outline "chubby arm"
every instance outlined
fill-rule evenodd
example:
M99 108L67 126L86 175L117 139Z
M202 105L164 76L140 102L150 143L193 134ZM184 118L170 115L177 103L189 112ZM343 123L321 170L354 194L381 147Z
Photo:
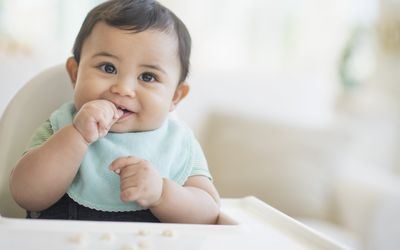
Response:
M82 160L87 150L89 144L95 141L108 132L111 126L121 115L113 103L103 100L97 100L85 103L75 117L72 124L65 126L54 134L46 141L41 145L32 149L23 156L17 163L10 177L10 185L11 193L15 201L22 207L30 211L39 211L47 208L53 204L64 195L74 178L79 169Z
M143 207L149 208L156 217L162 222L181 223L215 224L218 218L219 212L219 195L212 183L207 177L201 176L195 176L189 177L183 187L171 180L161 177L157 171L153 167L151 163L145 160L132 156L127 157L121 157L112 162L109 169L120 175L121 200L125 202L134 201Z
M86 142L77 130L71 124L61 129L40 146L34 148L28 152L19 160L10 177L10 187L13 198L19 205L27 210L34 211L39 211L47 208L57 201L65 193L76 174L88 146Z
M218 193L209 179L203 176L193 176L188 178L188 179L183 187L168 179L163 179L163 191L160 199L157 204L151 207L150 208L153 214L163 222L184 223L215 224L218 218L220 202Z

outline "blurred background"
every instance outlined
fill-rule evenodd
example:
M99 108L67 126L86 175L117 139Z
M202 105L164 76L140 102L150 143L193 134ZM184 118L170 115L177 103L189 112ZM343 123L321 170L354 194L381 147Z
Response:
M205 150L216 185L223 197L256 196L269 204L340 241L359 249L400 249L400 242L396 234L400 229L400 17L400 0L214 0L160 0L163 4L172 10L184 21L192 35L193 45L190 77L191 93L178 109L179 116L191 126ZM45 68L62 63L70 56L74 39L87 12L102 0L0 0L0 74L2 78L0 97L0 115L15 93L33 76Z

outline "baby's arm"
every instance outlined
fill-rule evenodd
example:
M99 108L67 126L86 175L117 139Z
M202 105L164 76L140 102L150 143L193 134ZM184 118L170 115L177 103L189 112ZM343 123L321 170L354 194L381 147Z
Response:
M53 204L64 195L75 176L88 147L88 145L107 133L112 124L120 114L112 103L102 100L90 102L84 105L77 114L72 124L66 126L59 130L40 146L34 148L28 152L19 160L10 177L10 187L12 195L16 202L22 207L30 211L39 211L47 208Z
M78 170L80 163L87 148L87 143L79 133L72 125L68 125L57 132L41 145L32 149L23 156L18 162L11 175L10 182L10 187L13 198L20 206L30 211L39 211L47 208L57 201L66 191L76 174Z
M217 221L219 213L219 208L220 204L219 195L214 186L208 178L204 176L193 176L188 178L183 187L171 180L167 179L163 179L163 192L158 204L152 207L151 208L152 213L163 222L184 223L215 224Z
M203 176L195 176L189 177L183 187L171 180L161 177L158 173L152 166L150 162L132 156L119 158L110 165L110 169L120 175L121 199L126 202L133 201L144 207L149 207L154 215L163 222L182 223L205 223L212 224L216 223L219 213L219 195L215 188L208 178Z

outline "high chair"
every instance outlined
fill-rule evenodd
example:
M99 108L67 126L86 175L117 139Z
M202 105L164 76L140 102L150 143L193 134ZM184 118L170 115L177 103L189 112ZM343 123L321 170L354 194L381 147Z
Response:
M24 217L25 213L13 200L10 194L8 185L10 173L15 164L23 152L25 147L36 128L48 118L52 111L66 101L72 99L72 87L64 65L58 65L44 71L25 84L13 98L6 108L0 121L0 196L0 215L10 217Z
M25 147L34 131L60 104L72 99L72 88L69 78L63 65L57 65L41 73L26 84L15 96L8 105L0 121L0 249L69 249L86 245L90 249L109 249L112 244L117 249L140 249L154 246L155 249L231 249L342 249L346 247L293 219L256 198L251 196L242 198L226 199L221 199L221 213L219 217L218 225L198 225L161 223L93 222L25 219L25 211L14 202L9 191L9 177L12 169L23 152Z

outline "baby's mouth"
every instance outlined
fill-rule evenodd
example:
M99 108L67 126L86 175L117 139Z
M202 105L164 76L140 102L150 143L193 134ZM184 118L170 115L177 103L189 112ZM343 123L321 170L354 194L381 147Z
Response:
M117 109L122 111L123 113L121 117L120 116L119 120L124 118L130 115L134 114L135 113L123 107L119 106L118 105Z

